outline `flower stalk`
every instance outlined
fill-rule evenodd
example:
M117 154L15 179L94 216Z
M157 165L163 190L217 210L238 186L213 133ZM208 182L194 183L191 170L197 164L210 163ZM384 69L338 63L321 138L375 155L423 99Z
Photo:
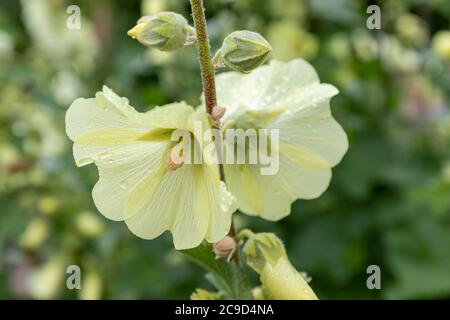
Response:
M215 78L215 67L211 52L207 27L203 0L190 0L192 15L194 22L194 26L197 39L197 44L199 55L201 74L204 95L205 105L207 113L213 116L213 111L216 106L217 108L217 100ZM223 163L221 160L223 156L222 153L222 141L217 139L216 144L219 160L219 168L221 180L225 182L225 177ZM233 238L236 237L236 231L232 220L229 233L229 236ZM239 255L236 249L235 258L236 262L239 263ZM215 119L216 123L215 126L220 127L220 119Z
M194 22L194 27L196 31L201 73L204 92L206 111L211 115L213 109L217 104L215 80L215 71L212 59L206 22L203 0L190 0L192 10L192 14Z

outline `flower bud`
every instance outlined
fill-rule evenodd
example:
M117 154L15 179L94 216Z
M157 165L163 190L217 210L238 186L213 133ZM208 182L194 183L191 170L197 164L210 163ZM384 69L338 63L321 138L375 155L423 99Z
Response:
M314 300L318 299L317 297L304 278L292 265L289 260L281 240L272 233L262 233L254 234L248 231L245 231L241 233L249 238L243 249L243 254L246 264L260 274L260 279L263 287L262 290L266 299L287 300Z
M212 111L212 118L216 120L217 120L221 119L224 115L226 111L226 109L222 107L216 106L215 106Z
M275 265L280 258L286 254L284 247L280 239L271 233L258 233L256 234L252 234L248 240L243 248L243 253L247 264L258 273L262 272L266 264Z
M226 236L218 242L213 245L213 250L215 254L215 258L217 259L222 257L227 259L227 261L230 261L236 249L236 244L235 240L231 237L230 236Z
M183 47L189 37L193 32L186 19L182 16L173 12L161 12L154 15L145 16L138 20L137 25L128 31L128 35L136 39L145 46L153 47L163 51L172 51Z
M245 31L236 31L228 35L225 39L220 50L222 60L225 65L234 70L244 73L248 73L264 63L272 49L271 45L258 33L243 30Z

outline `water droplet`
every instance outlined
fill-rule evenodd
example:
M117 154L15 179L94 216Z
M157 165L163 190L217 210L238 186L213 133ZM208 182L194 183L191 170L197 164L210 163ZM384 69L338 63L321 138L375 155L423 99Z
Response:
M111 155L111 153L109 152L102 152L104 153L100 153L98 158L100 159L98 160L104 160L108 159Z
M122 189L126 189L128 186L128 182L127 180L123 180L123 181L119 183L119 187Z

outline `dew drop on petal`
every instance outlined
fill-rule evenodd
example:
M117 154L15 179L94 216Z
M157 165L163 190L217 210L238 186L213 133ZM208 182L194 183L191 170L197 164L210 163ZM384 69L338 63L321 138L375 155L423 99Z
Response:
M110 156L111 158L111 153L109 152L102 152L104 153L100 153L98 158L100 159L98 160L105 160L109 158Z
M128 182L126 179L124 180L119 183L119 187L122 189L126 189L128 186Z

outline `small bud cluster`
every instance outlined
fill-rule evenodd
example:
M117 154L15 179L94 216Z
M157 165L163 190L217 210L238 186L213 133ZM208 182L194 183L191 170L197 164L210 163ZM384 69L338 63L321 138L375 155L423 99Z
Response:
M138 20L137 25L128 31L128 35L136 39L145 46L152 47L164 51L173 51L181 48L186 45L194 43L195 32L184 17L179 14L172 12L161 12L157 14L149 16L145 16Z
M187 20L179 14L172 12L162 12L149 16L145 16L138 20L137 25L128 31L128 35L136 39L141 43L146 46L158 49L162 51L174 51L186 46L194 44L196 41L195 29L189 25ZM245 73L249 73L256 68L264 63L272 50L271 46L265 38L258 33L245 30L232 32L224 40L222 46L217 52L213 60L215 68L227 67L235 71Z

